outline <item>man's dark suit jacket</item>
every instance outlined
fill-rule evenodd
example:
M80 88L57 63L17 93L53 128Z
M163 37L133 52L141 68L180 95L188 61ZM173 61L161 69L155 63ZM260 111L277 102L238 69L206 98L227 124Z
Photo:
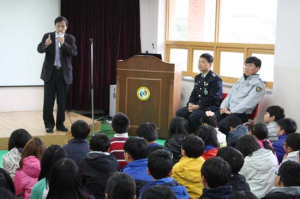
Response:
M46 52L45 60L44 61L41 75L41 79L46 82L50 79L52 72L55 60L55 55L56 43L55 32L50 33L47 33L44 35L42 40L37 49L39 53L43 53ZM75 44L75 37L69 34L65 33L64 32L64 37L65 39L64 43L61 47L61 65L64 79L66 84L71 84L73 80L72 70L71 57L77 55L77 48ZM46 48L45 42L48 37L49 34L52 41L52 43Z

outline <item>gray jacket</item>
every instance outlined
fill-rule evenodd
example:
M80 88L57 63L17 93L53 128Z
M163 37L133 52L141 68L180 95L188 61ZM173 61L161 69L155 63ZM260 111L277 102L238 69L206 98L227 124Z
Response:
M253 75L249 76L245 81L245 77L240 78L232 88L227 96L222 103L220 107L221 108L229 108L232 113L242 113L251 114L254 109L261 99L264 97L265 93L265 86L263 81L259 78L259 74L255 74L257 75Z
M268 129L268 138L271 143L273 143L277 141L278 140L277 131L277 122L273 121L272 121L266 125Z

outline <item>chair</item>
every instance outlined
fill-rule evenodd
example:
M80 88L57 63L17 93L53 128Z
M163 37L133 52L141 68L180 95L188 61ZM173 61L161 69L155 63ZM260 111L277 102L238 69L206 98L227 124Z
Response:
M252 113L249 117L250 122L251 121L255 121L254 120L256 117L258 113L258 111L259 103L258 103ZM227 97L228 93L223 93L222 96L222 101Z

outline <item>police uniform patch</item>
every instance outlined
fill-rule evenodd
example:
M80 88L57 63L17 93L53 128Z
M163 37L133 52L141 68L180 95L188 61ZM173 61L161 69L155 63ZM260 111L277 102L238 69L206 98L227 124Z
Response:
M256 89L257 92L259 92L263 89L261 87L257 86Z

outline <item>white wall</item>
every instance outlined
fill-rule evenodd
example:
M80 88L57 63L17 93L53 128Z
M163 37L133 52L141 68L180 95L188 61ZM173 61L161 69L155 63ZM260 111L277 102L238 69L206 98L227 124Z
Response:
M42 87L3 87L1 88L0 89L0 112L22 111L38 111L43 109L43 94L44 88Z
M164 58L165 38L165 32L166 4L166 0L140 0L140 12L141 34L141 49L144 54L147 50L149 54L150 53L158 53L162 54L163 59ZM152 44L154 44L154 50L152 45Z
M273 95L271 101L273 104L277 104L282 106L285 108L286 116L295 119L300 126L300 87L300 80L299 76L300 72L300 64L299 60L300 50L300 28L299 24L300 14L300 0L278 0L277 25L276 35L275 52L274 84Z

